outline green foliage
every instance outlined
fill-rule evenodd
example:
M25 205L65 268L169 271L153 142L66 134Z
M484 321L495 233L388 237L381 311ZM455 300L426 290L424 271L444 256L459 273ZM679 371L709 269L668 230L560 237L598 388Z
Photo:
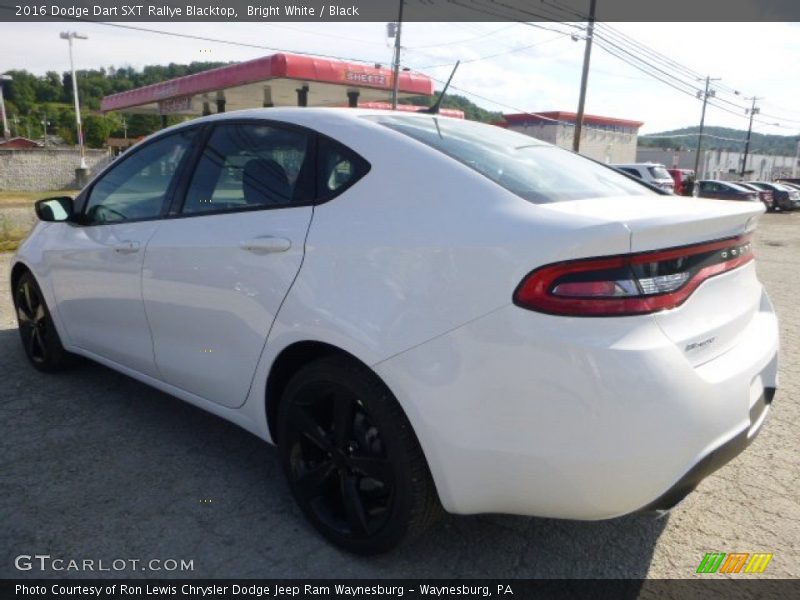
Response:
M458 109L464 111L466 119L490 123L496 122L502 120L502 113L489 111L478 106L463 96L447 93L442 103L441 108L447 108ZM422 96L418 96L400 100L400 103L426 107L432 106L441 93L436 92L434 98Z
M639 145L645 147L654 147L666 149L696 149L699 127L694 126L650 135L654 137L639 136ZM705 148L740 152L744 151L744 142L747 136L747 131L729 128L712 126L704 128L704 138L703 143ZM787 136L762 134L753 131L751 135L750 152L756 154L772 154L788 156L794 156L796 151L797 136Z
M22 70L8 71L13 79L3 84L7 112L13 134L42 140L44 133L44 121L48 122L47 131L49 135L58 135L69 145L77 142L71 72L66 72L61 75L51 70L43 76L37 76ZM97 114L102 98L107 95L224 65L225 63L198 62L187 65L172 64L147 66L141 72L129 67L117 68L113 67L78 71L77 76L85 140L88 147L102 147L109 136L122 137L125 133L121 115L111 114ZM160 117L156 115L129 115L127 119L127 137L137 137L150 134L161 127ZM181 117L169 117L169 124L180 122Z

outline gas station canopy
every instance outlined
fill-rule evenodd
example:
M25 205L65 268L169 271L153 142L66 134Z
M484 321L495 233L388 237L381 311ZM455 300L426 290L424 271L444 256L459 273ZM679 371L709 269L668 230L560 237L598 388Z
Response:
M393 86L393 73L390 69L306 56L279 53L248 61L221 67L107 96L102 99L101 110L164 115L204 115L232 110L274 106L362 106L366 103L385 101L390 97ZM398 98L434 94L434 82L426 76L402 71L399 76Z

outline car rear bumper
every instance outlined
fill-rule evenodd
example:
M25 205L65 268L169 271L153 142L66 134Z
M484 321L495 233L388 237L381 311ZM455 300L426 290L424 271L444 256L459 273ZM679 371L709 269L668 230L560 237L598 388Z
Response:
M647 508L664 508L737 453L760 428L768 411L768 404L757 410L761 398L770 397L777 384L778 325L769 298L763 292L760 307L731 348L702 364L692 365L683 350L668 339L651 316L597 319L555 317L527 311L514 306L506 307L374 366L399 399L418 434L445 509L459 514L494 512L587 520L609 518Z
M764 392L751 409L750 414L751 426L730 440L701 458L684 476L662 495L642 510L669 510L683 500L688 494L692 492L703 479L729 462L743 451L755 438L763 424L776 392L776 388L765 388Z

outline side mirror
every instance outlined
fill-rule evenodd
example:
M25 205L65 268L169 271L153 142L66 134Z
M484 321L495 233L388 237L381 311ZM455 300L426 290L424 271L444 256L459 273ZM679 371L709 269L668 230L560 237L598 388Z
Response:
M74 207L72 198L67 196L42 199L35 203L35 211L37 216L41 221L50 222L63 222L71 219L73 215Z

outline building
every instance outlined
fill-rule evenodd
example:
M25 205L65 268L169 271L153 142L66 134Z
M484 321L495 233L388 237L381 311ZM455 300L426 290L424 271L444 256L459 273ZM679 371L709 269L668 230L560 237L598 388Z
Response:
M280 106L339 106L343 104L353 107L370 102L386 102L391 98L394 87L394 73L390 68L284 53L279 53L243 62L224 66L114 94L103 98L100 109L104 112L113 111L161 115L164 124L168 115L197 116L249 108ZM399 99L417 96L432 96L434 92L434 81L426 76L402 70L398 75L397 90Z
M703 150L696 178L732 181L744 179L758 181L793 177L800 171L797 167L797 157L749 153L747 157L747 165L742 177L742 167L743 153L716 149ZM651 162L663 164L668 168L694 169L696 153L690 150L676 150L642 147L637 150L637 162Z
M593 115L585 115L581 135L580 153L596 160L608 163L630 163L636 161L638 131L644 122ZM495 124L568 149L572 149L576 117L575 113L559 111L510 114L503 115L504 122Z
M113 156L117 156L136 144L144 138L143 136L132 138L127 138L111 137L107 138L105 146L109 148Z
M7 149L31 149L40 148L44 145L40 142L23 137L13 137L6 140L0 139L0 148Z

